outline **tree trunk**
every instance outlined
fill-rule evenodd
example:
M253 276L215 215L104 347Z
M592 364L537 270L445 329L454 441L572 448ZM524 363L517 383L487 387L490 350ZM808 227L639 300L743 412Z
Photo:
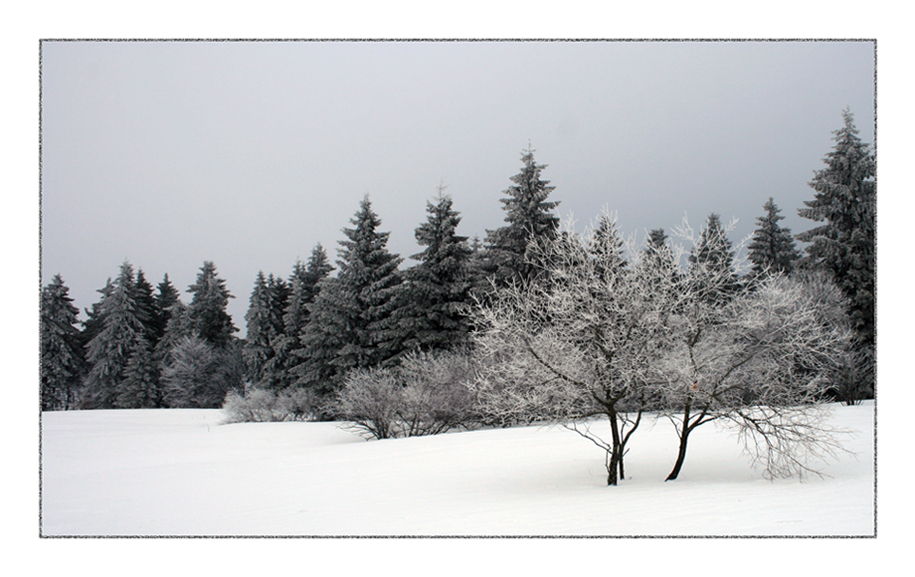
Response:
M684 409L682 427L682 431L680 435L680 441L679 445L678 456L673 469L665 481L675 480L678 476L686 456L687 443L689 434L691 430L690 425L691 398L688 394Z
M678 476L685 459L687 447L687 441L690 429L689 429L684 422L684 429L680 439L678 456L673 469L665 480L666 481L675 480Z
M620 436L616 412L612 407L607 412L610 421L612 436L612 449L610 459L608 466L608 485L615 487L622 476L620 472L622 468L622 460Z

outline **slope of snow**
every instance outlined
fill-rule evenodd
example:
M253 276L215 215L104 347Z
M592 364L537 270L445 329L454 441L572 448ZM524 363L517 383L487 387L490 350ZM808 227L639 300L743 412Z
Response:
M853 453L821 467L826 477L768 481L752 468L733 435L708 424L692 434L686 463L677 482L663 482L676 456L676 434L668 421L649 422L633 436L626 464L627 479L616 487L607 487L602 451L573 432L560 428L529 427L454 433L439 436L367 442L332 423L255 423L223 425L220 410L147 410L63 412L42 414L41 534L45 536L599 536L873 536L875 531L874 496L874 405L871 401L857 407L834 406L833 424L856 432L844 442Z

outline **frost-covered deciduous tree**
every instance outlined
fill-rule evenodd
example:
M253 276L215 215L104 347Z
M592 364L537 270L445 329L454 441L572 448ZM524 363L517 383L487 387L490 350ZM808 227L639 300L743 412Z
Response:
M807 285L803 280L776 276L760 280L752 290L738 285L727 249L717 258L700 250L717 240L719 250L728 248L719 235L702 234L693 250L689 275L678 270L684 250L671 247L658 235L644 246L621 251L632 259L625 267L619 262L620 246L614 234L592 235L586 241L566 230L553 241L532 246L529 252L547 270L550 281L510 285L497 291L476 310L476 343L482 374L474 384L485 413L495 420L530 422L538 419L566 425L605 450L609 485L624 477L623 455L646 410L659 411L674 422L680 441L675 465L667 479L676 479L684 463L689 436L699 426L713 421L734 426L756 464L762 464L766 476L803 475L815 470L809 458L830 455L841 449L835 432L825 425L822 401L839 353L846 350L850 334L834 301L839 292ZM610 420L610 439L601 438L589 424L599 414ZM603 250L594 250L594 242L603 243Z
M241 378L244 368L238 342L231 343L223 347L217 347L195 335L183 337L172 349L169 362L163 368L162 377L166 405L175 408L217 408L222 406L228 393L232 391L238 392L244 390Z
M40 317L41 341L41 402L42 410L66 410L75 406L85 368L85 355L78 325L78 309L72 304L73 300L69 295L69 290L59 274L54 276L51 282L42 289Z
M623 457L632 434L637 430L654 388L660 379L659 362L669 343L671 316L679 307L681 277L660 263L676 262L674 254L654 254L658 251L671 251L666 245L626 251L635 259L626 266L621 262L622 246L611 217L606 214L588 238L583 239L569 228L555 238L532 242L529 252L536 265L546 267L550 282L513 283L494 292L491 299L477 307L474 321L478 329L474 341L481 359L482 374L475 386L485 412L492 419L507 422L527 422L543 419L568 426L605 450L609 485L616 485L624 476ZM600 414L609 420L611 436L605 440L587 425L590 419Z
M814 470L807 457L834 453L840 445L824 423L823 398L839 353L847 348L850 331L834 314L836 307L828 301L839 294L824 295L802 281L778 275L758 279L754 287L731 290L732 276L727 270L710 267L699 272L706 282L699 290L692 284L671 321L671 338L659 367L664 376L656 390L662 413L674 422L679 439L678 456L667 480L677 479L683 466L691 433L700 426L713 421L736 428L754 462L763 466L766 476L802 476ZM728 300L706 298L708 294L729 294ZM694 262L691 267L704 266Z

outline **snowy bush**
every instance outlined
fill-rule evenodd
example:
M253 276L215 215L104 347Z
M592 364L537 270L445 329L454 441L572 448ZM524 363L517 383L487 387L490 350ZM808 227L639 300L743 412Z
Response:
M465 353L449 353L436 354L409 353L398 367L356 369L349 372L337 397L336 411L349 423L346 427L366 437L379 439L439 434L459 427L470 428L477 420L474 399L467 383L475 377L475 367L471 356Z
M302 421L314 420L316 412L314 396L306 389L288 389L277 392L264 389L252 389L244 395L234 390L229 392L222 407L226 415L226 423L255 422Z

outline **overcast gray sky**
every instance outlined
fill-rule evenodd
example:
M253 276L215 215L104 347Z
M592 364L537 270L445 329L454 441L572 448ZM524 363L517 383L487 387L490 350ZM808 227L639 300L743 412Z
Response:
M156 285L166 272L188 303L187 289L205 259L213 261L235 297L229 310L243 337L248 300L258 270L288 278L296 259L306 260L317 243L323 244L332 260L361 198L367 193L390 236L389 249L406 257L421 251L413 236L442 180L463 218L459 232L470 237L502 225L501 199L530 142L564 218L572 212L582 228L605 207L616 212L623 233L675 228L686 214L697 229L712 211L739 220L732 242L751 234L769 196L773 196L794 233L812 227L796 211L814 192L806 185L832 146L832 132L842 126L842 109L851 108L863 141L874 142L874 45L870 42L43 42L42 47L42 285L59 272L81 311L99 299L98 290L126 258Z

